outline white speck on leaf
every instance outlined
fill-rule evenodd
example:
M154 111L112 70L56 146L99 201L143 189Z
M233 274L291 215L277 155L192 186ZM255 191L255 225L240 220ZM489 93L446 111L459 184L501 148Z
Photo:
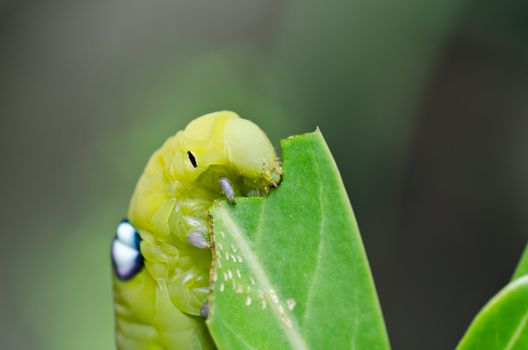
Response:
M273 289L272 290L271 288L269 293L271 298L274 303L278 303L278 298Z

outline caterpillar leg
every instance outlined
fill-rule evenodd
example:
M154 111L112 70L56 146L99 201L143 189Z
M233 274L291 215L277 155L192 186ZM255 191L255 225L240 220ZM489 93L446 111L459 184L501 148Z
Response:
M206 300L203 305L202 305L200 309L200 313L203 318L207 319L209 310L208 305L208 300Z
M219 180L219 185L222 191L231 204L236 204L235 194L233 188L233 187L229 179L225 177L221 177Z
M207 239L205 234L201 232L197 231L192 231L188 234L187 239L188 241L192 246L203 249L207 249L211 247L210 243Z

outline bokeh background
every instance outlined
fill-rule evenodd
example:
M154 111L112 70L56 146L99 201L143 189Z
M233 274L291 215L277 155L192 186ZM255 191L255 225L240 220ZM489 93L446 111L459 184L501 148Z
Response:
M84 350L113 349L109 245L116 222L126 213L128 199L149 155L170 135L184 126L193 118L213 110L231 109L259 124L277 144L282 137L321 128L336 158L359 222L394 349L452 349L480 307L508 281L528 237L528 148L528 2L520 0L370 1L271 0L179 1L111 0L78 1L64 0L0 0L0 349Z

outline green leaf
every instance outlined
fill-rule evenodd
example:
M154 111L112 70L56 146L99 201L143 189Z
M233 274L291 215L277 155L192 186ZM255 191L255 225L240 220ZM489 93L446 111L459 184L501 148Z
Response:
M527 245L519 262L514 274L512 278L512 280L516 279L526 274L528 274L528 245Z
M343 184L334 160L319 130L314 133L291 137L282 141L284 175L280 186L267 197L239 198L237 204L233 206L224 201L218 202L212 207L213 228L215 239L212 296L207 324L215 342L220 349L389 349L389 344L383 319L360 234Z
M510 283L492 299L479 313L473 321L457 348L458 350L477 349L525 349L528 345L528 337L526 326L528 319L528 246L527 245Z
M493 298L490 301L480 312L476 317L457 348L459 350L485 349L494 350L514 350L528 349L528 330L527 326L528 318L528 276L523 276L511 282Z

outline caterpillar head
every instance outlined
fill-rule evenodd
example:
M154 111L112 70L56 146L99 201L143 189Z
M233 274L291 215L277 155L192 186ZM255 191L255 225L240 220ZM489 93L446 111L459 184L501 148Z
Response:
M226 171L235 176L241 177L246 185L262 193L268 192L270 186L274 186L280 181L281 169L277 155L271 143L263 131L255 124L248 120L240 118L237 114L227 111L222 111L208 114L194 120L188 126L169 142L178 142L177 147L169 147L179 153L172 158L175 176L184 181L194 181L205 176L206 172L212 173ZM210 173L210 177L216 176Z
M224 178L228 179L233 188L233 195L264 195L280 181L281 173L280 163L272 144L262 130L256 125L232 112L223 111L208 114L194 120L183 130L170 137L151 157L134 191L129 208L129 218L141 228L151 226L155 214L163 219L158 231L168 233L167 217L170 213L171 207L167 201L174 198L191 197L208 202L221 197L226 193L222 190L220 180Z

